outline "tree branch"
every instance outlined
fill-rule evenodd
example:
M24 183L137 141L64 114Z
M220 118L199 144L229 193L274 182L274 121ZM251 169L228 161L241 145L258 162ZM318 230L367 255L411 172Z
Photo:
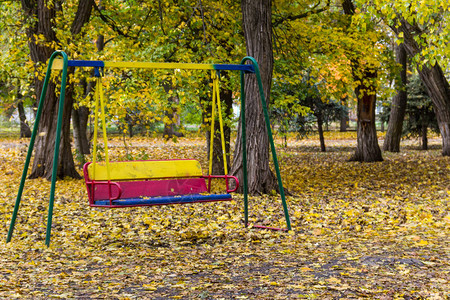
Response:
M94 0L80 0L76 14L70 30L72 35L73 36L74 36L80 33L83 26L89 21L91 14L93 4L95 3Z
M163 21L163 14L162 9L161 0L158 0L159 11L160 25L162 31L164 35L166 35L165 30L164 32Z
M300 19L305 18L312 14L318 14L325 11L329 9L330 4L330 0L327 0L325 6L321 8L315 9L320 5L321 1L320 1L309 11L304 13L298 14L291 14L281 17L277 19L272 22L272 26L275 27L285 22L286 21L292 21Z
M101 10L94 1L94 9L98 12L101 19L114 31L120 35L125 37L132 38L128 34L124 32L118 27L113 19L103 14Z

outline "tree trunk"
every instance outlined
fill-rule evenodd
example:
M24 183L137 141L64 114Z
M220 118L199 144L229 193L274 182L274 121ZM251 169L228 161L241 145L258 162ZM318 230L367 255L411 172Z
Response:
M346 116L341 117L340 122L340 132L346 132L348 127L348 119L349 121L348 115Z
M164 121L163 137L166 139L170 139L174 136L178 137L182 137L183 133L179 132L178 129L180 122L179 114L177 112L177 106L179 102L179 99L175 92L176 88L169 82L163 82L162 85L164 89L167 94L172 91L173 93L168 98L167 110L165 112L165 117L166 121Z
M384 151L396 152L400 152L400 144L402 133L403 123L406 109L407 99L407 92L406 88L407 82L407 56L405 48L403 44L401 44L395 48L396 52L396 62L401 64L402 68L400 74L400 81L397 85L397 94L393 97L391 107L391 111L390 113L388 127L383 146Z
M428 126L427 122L424 121L422 124L422 150L428 150L428 137L427 139Z
M424 65L419 73L420 77L425 86L428 93L433 103L442 139L443 145L442 155L446 156L450 156L450 90L448 82L444 75L442 70L436 62L435 66L429 68Z
M53 155L55 148L57 117L56 117L59 100L56 96L55 91L55 84L49 85L48 90L43 109L39 129L39 137L36 142L36 153L30 178L44 177L51 180L53 164ZM65 104L63 110L63 118L58 170L57 173L58 178L63 178L67 176L74 178L81 178L76 170L71 150L70 121L71 112L73 101L73 93L68 85L66 91Z
M325 142L324 138L323 125L323 121L321 113L316 115L317 121L318 129L320 144L321 152L326 152Z
M90 112L88 107L84 106L80 106L76 109L72 109L72 117L73 133L75 145L77 150L79 154L83 155L90 154L90 148L87 128L89 120L89 116ZM87 83L86 79L83 79L81 85L84 92L85 98L89 97L94 85L94 82ZM84 160L80 163L84 164Z
M442 138L443 146L442 154L445 156L450 156L450 89L448 81L437 61L433 67L429 63L418 67L417 71L433 103ZM401 31L403 34L405 47L407 54L411 57L413 57L421 52L422 48L416 41L414 37L423 33L418 26L409 24L406 20L402 19L401 18L399 27L391 26L391 29L398 35Z
M20 122L20 136L21 138L24 137L28 138L31 137L31 130L26 119L26 116L24 108L23 103L20 99L17 105Z
M44 177L50 180L52 173L53 156L56 134L56 120L58 99L56 95L56 86L54 82L49 82L42 112L42 115L39 127L39 135L36 140L34 161L30 178ZM36 1L22 1L22 6L26 16L30 19L36 19L35 23L27 27L26 31L29 42L30 53L32 60L36 66L40 63L45 63L55 50L35 40L38 35L44 35L46 42L52 42L56 41L56 36L53 30L54 26L53 21L56 16L54 7L41 0ZM70 115L67 114L67 109L71 105L70 100L65 103L64 125L62 129L62 141L60 151L58 175L67 176L73 175L79 177L75 170L70 145L70 127L65 124L70 124ZM35 76L35 92L39 101L44 81Z
M358 86L355 91L358 100L357 109L357 117L358 121L357 132L357 147L355 153L350 160L352 161L367 162L374 162L383 160L381 151L378 144L375 120L375 113L376 99L375 88L372 81L377 77L376 72L372 71L364 71L364 80L370 83L365 85L364 82Z
M72 109L72 113L73 135L76 148L80 154L90 154L89 141L87 131L87 127L89 119L89 110L86 106L81 106L77 109Z
M247 147L248 185L248 193L253 194L269 193L274 190L278 190L276 179L269 166L269 140L267 131L264 120L263 111L256 79L255 75L246 75L245 88L246 96L245 111L247 135ZM269 103L272 78L273 64L272 39L271 16L271 0L265 0L255 1L253 0L242 0L241 5L243 16L243 26L248 55L254 57L259 64L265 94ZM242 142L241 129L242 123L239 126L231 174L237 176L239 180L243 180Z
M128 130L128 134L129 138L132 138L134 136L133 127L134 126L132 121L130 119L127 123Z
M31 58L35 65L46 63L49 58L54 51L54 49L46 45L57 42L56 34L53 29L56 27L54 23L56 12L54 5L47 1L41 0L22 0L22 6L25 16L30 20L35 20L35 22L27 27L26 32L28 38ZM36 141L35 150L35 156L30 178L44 177L50 179L52 175L53 161L53 156L56 137L57 111L59 100L56 94L56 84L49 81L47 92L43 106L41 120L39 126L39 135ZM71 150L70 137L70 122L73 99L73 88L69 83L66 90L66 95L65 104L63 110L63 119L57 176L60 178L67 176L77 178L81 176L76 172ZM92 6L94 0L79 0L78 9L71 27L71 32L74 36L79 33L82 27L89 19ZM35 76L35 94L40 101L41 92L43 87L43 80L39 79L39 76ZM45 43L38 42L35 38L41 35L45 37ZM36 68L36 72L42 72Z

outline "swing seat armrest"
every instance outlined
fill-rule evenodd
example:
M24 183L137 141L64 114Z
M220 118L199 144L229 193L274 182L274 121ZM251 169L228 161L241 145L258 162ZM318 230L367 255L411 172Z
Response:
M239 187L239 181L237 177L229 175L226 175L225 178L232 178L235 182L235 188L231 190L230 191L227 187L227 191L228 193L235 192L236 192Z
M236 192L239 187L239 181L237 177L230 175L205 175L207 176L203 176L203 178L208 179L217 178L221 178L226 180L231 179L233 179L235 182L235 188L233 189L229 189L228 186L228 180L227 183L227 193L229 193Z
M109 195L107 196L109 200L119 200L122 194L122 189L119 183L117 182L109 181L91 181L90 184L94 185L92 186L99 185L113 185L117 187L117 189L118 193L116 197L112 197L109 199ZM112 195L112 192L111 193Z

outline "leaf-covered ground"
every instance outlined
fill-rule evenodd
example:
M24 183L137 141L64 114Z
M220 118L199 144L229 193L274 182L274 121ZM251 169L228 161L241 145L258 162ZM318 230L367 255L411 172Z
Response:
M105 210L89 208L83 180L67 180L57 182L51 248L45 247L44 242L50 184L44 180L27 180L12 243L5 244L5 240L16 196L28 141L8 138L0 139L0 233L3 241L0 250L0 299L22 298L39 299L58 298L97 299L298 299L448 299L450 294L449 242L450 224L449 202L450 192L450 159L440 155L440 140L433 140L430 151L417 151L413 145L404 144L401 154L384 153L384 162L363 164L347 161L355 147L354 133L336 134L327 137L328 153L320 153L317 139L298 141L291 138L286 149L278 148L284 184L293 195L287 198L292 220L293 232L279 232L244 228L242 198L238 194L232 202ZM130 155L136 158L199 158L206 167L204 141L197 138L183 139L176 143L143 138L127 141L127 148L117 139L113 144L113 156L118 160ZM285 227L279 196L250 197L251 223Z

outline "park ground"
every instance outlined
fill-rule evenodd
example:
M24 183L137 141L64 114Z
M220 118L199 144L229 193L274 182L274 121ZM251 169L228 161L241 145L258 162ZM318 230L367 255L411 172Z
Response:
M313 137L307 140L288 139L288 148L278 147L283 182L291 194L287 198L293 230L289 232L270 231L243 227L243 197L237 194L232 202L107 210L89 208L83 180L67 180L57 182L51 246L47 248L44 243L50 184L45 180L27 180L12 243L5 242L29 140L6 137L0 139L0 237L3 241L0 250L0 299L250 299L448 299L450 295L449 241L450 225L450 158L440 156L440 139L430 140L431 151L420 151L416 141L405 141L401 153L384 153L384 161L377 163L360 163L348 161L355 148L355 132L326 134L328 152L320 153L318 139ZM206 166L205 144L202 138L183 138L176 143L154 138L133 138L125 144L118 138L112 141L112 154L117 160L130 156L137 158L197 158ZM280 199L277 195L250 196L250 215L252 224L285 227Z

